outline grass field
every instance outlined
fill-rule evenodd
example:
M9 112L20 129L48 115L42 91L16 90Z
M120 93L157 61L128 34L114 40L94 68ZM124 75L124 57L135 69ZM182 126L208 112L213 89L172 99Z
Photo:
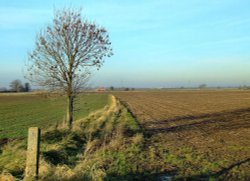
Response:
M22 138L27 136L27 131L28 127L35 126L42 128L48 127L57 123L61 123L65 118L66 108L66 99L62 97L52 98L46 98L45 96L32 94L0 94L0 138ZM91 112L104 107L108 102L108 95L102 94L89 94L87 95L80 95L80 99L76 103L75 107L79 110L75 114L75 120L86 116Z
M222 175L225 180L246 180L250 179L250 97L250 91L227 90L205 91L199 90L197 91L178 91L156 92L119 92L115 94L130 110L138 120L148 138L148 142L149 146L158 145L157 147L167 151L173 157L166 160L180 176L182 178L188 178L192 179L210 176L218 177Z

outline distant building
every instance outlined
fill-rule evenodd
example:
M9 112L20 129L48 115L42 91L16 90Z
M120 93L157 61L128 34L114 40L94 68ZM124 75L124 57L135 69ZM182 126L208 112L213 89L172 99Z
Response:
M97 88L96 91L99 92L105 92L106 90L106 88L102 87L101 88Z

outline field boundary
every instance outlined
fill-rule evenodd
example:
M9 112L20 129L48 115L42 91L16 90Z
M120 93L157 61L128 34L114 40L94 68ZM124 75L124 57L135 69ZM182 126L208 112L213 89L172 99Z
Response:
M121 99L114 95L111 96L114 96L116 100L120 102L127 110L131 115L141 130L142 130L143 134L145 134L145 129L144 128L139 121L139 120L135 114L133 112L128 104L129 103L125 103L127 102L121 100Z

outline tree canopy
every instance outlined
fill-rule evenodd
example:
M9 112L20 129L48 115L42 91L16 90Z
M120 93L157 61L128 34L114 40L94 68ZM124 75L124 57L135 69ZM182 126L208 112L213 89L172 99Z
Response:
M75 95L85 84L91 75L92 67L100 68L103 64L105 57L109 57L113 55L108 33L106 29L81 17L81 10L68 9L64 9L55 12L53 23L40 32L37 36L34 50L29 55L29 59L27 67L28 73L27 77L34 83L37 85L46 87L51 90L62 91L67 95L69 104L68 107L67 119L70 126L73 119L73 104Z

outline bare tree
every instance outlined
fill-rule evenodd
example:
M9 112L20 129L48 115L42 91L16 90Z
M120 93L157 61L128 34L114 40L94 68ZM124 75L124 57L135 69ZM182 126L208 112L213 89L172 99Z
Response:
M19 80L15 80L11 82L9 86L10 86L11 90L11 91L18 92L22 92L24 88L23 87L22 82Z
M27 67L29 80L30 80L37 85L46 87L51 90L61 91L66 94L68 100L67 111L67 122L69 129L71 129L73 120L74 102L77 93L84 85L87 81L91 73L91 67L95 67L98 69L102 66L105 57L109 57L113 54L108 34L106 29L86 20L81 17L81 10L68 9L64 9L55 12L52 25L48 25L45 29L38 34L36 41L35 48L29 55L29 59Z

